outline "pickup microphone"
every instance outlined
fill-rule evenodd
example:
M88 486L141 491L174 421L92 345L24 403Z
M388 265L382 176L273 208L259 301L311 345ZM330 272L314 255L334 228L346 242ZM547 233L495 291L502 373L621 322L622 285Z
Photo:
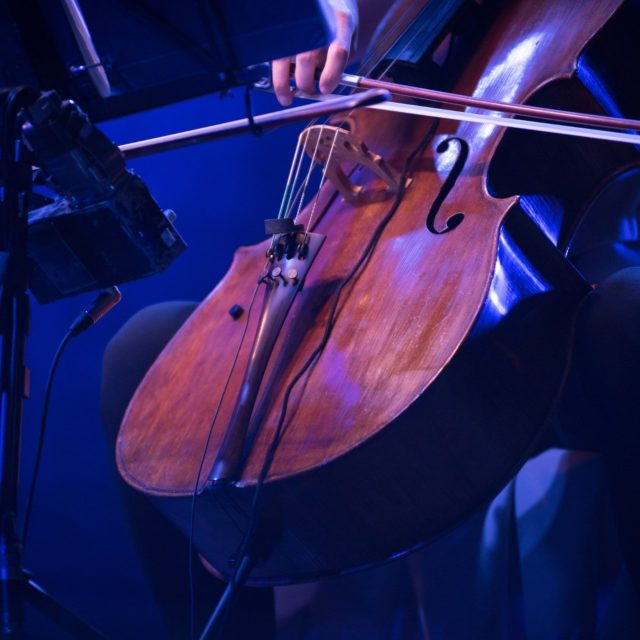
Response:
M28 252L32 267L29 288L40 303L47 303L63 297L100 289L157 273L166 267L187 247L170 220L169 212L161 210L140 178L127 170L122 153L89 119L74 102L61 99L54 91L42 93L35 102L21 112L22 140L26 148L31 151L46 183L59 196L29 213L28 228Z
M92 304L79 315L70 326L69 330L70 336L76 336L92 326L114 307L122 299L122 295L118 287L112 286L101 291Z

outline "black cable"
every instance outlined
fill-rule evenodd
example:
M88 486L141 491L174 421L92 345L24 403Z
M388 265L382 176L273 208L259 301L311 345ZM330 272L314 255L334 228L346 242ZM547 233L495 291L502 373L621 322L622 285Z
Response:
M245 88L244 99L245 109L250 128L253 135L257 137L261 135L263 131L261 126L255 123L253 112L251 97L252 85L247 85Z
M37 482L44 445L44 441L51 393L54 377L62 355L73 335L72 330L69 329L59 344L52 361L49 371L45 388L43 407L41 412L40 425L36 454L25 512L21 537L23 547L26 543Z
M280 415L273 437L266 454L256 485L250 511L249 523L241 544L238 563L230 581L199 640L205 640L218 623L217 635L221 633L226 609L233 599L238 587L242 586L251 568L253 560L250 549L256 526L260 494L275 455L282 433L291 394L296 385L324 349L331 334L341 294L346 286L354 277L371 255L384 230L393 217L403 199L408 172L416 156L421 153L435 134L439 121L435 120L419 144L406 159L400 179L400 186L386 215L378 224L364 250L349 273L341 281L336 291L320 342L286 387L283 398Z
M41 414L38 441L36 447L36 454L26 506L21 539L23 547L26 544L34 499L44 446L47 420L51 394L54 378L62 355L70 340L91 327L120 301L122 296L118 288L114 286L102 290L94 301L84 311L79 314L71 324L59 344L52 360L45 387L43 406Z
M400 187L388 212L376 227L370 239L360 257L350 271L343 279L335 292L333 302L326 323L324 332L320 342L303 365L288 384L283 397L280 416L257 483L251 510L250 523L246 537L253 535L257 513L259 494L268 473L281 437L290 397L295 386L308 370L327 344L334 324L338 305L342 291L358 272L362 266L370 256L384 230L394 215L404 196L406 179L410 167L417 154L421 152L434 135L438 123L435 120L421 142L408 157L403 168L400 180ZM244 547L248 548L249 544L248 538Z

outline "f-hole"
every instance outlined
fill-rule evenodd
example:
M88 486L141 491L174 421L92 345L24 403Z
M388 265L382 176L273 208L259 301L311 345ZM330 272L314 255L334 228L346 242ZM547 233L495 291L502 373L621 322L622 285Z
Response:
M426 221L426 227L432 234L441 235L450 232L460 225L464 218L464 213L460 212L455 213L446 219L444 227L436 228L436 219L441 208L448 195L455 184L465 165L469 152L469 148L466 141L457 137L449 137L439 143L435 152L439 154L456 152L456 157L454 163L441 188L430 208Z

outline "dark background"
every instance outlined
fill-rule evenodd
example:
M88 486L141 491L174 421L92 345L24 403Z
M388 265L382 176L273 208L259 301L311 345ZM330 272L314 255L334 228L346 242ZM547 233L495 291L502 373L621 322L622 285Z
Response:
M72 341L62 360L53 393L46 442L28 544L25 550L25 565L51 594L110 638L165 638L165 634L132 545L120 498L113 451L106 445L98 413L101 360L106 343L136 310L162 300L200 300L212 289L229 267L235 247L263 240L263 218L275 217L299 127L289 127L257 137L245 136L166 153L129 163L129 167L140 175L161 207L174 209L178 216L176 225L190 247L164 274L121 286L124 301L91 330ZM32 331L28 343L28 364L32 372L31 399L26 403L22 476L26 479L30 474L45 379L55 348L72 319L94 298L93 294L41 306L34 302ZM100 128L117 144L242 117L244 109L241 93L221 97L214 95L104 123ZM28 625L34 638L67 638L28 609ZM263 95L255 97L255 110L259 113L277 109L274 97Z

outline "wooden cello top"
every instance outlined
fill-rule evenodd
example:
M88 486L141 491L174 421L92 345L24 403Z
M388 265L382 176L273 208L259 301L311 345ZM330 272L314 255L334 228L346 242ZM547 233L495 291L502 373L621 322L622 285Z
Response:
M270 479L286 477L321 466L353 450L386 426L428 388L470 332L487 295L493 271L499 228L514 199L499 201L487 194L485 179L488 164L503 135L490 126L444 124L412 168L414 182L384 233L370 262L344 294L330 342L293 397L285 431L270 473ZM262 267L265 245L240 249L229 272L164 351L139 388L125 417L118 445L118 462L129 483L160 494L189 493L192 488L212 417L248 315L235 322L226 311L235 303L248 308L256 276ZM620 0L591 3L586 13L583 2L547 2L538 2L535 13L528 2L511 3L491 29L456 88L457 92L504 101L524 101L547 82L572 75L580 51L619 6ZM278 415L284 386L317 343L327 314L328 296L353 263L356 254L388 207L388 202L355 208L335 199L331 186L325 187L321 202L329 207L314 228L329 237L283 329L266 376L253 425L257 434L241 480L244 484L255 482ZM430 125L407 116L354 114L355 132L398 169ZM437 221L440 227L453 211L465 211L465 220L454 233L439 235L424 231L428 208L448 172L456 152L437 154L432 150L445 135L464 139L469 149L465 172L448 195ZM240 384L242 365L251 344L245 344L209 443L205 469L211 465ZM259 302L249 322L255 323Z

